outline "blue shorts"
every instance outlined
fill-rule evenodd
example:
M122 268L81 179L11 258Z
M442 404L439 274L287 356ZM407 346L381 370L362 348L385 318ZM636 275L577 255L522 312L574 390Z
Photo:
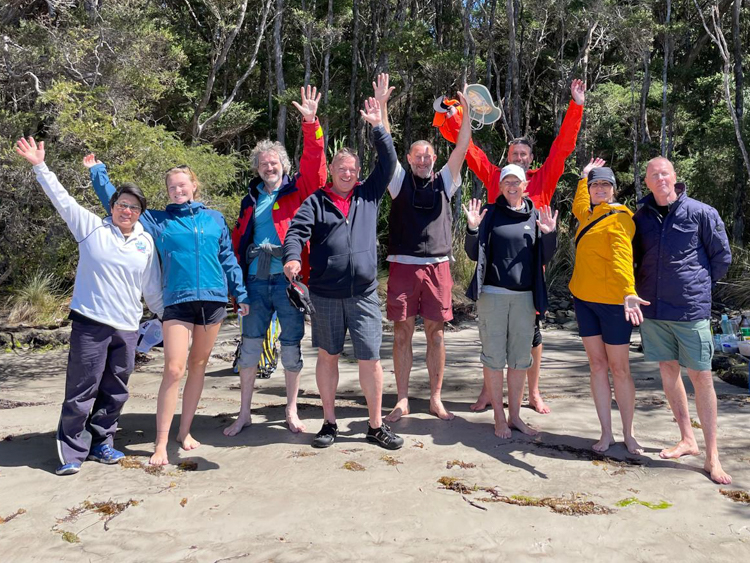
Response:
M574 297L574 306L580 337L601 336L604 344L617 345L629 344L633 327L631 323L625 319L624 306L584 301Z

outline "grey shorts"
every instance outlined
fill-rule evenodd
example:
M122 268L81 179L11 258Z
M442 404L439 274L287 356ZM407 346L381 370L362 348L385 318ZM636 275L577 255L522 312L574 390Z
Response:
M345 336L348 329L353 346L356 360L378 360L382 337L382 317L379 298L375 290L366 295L347 298L327 298L311 293L311 298L316 311L311 320L312 328L311 334L313 347L321 348L330 355L338 355L343 351Z
M505 368L524 370L530 368L532 364L531 349L534 336L536 314L531 291L526 293L513 295L481 293L477 302L477 309L479 321L479 331L482 347L480 359L483 365L494 370L501 370Z

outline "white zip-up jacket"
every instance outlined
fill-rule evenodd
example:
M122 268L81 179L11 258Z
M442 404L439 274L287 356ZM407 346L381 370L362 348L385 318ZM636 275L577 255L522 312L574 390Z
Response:
M143 312L141 301L142 294L150 311L159 315L163 313L161 270L153 239L137 221L134 225L132 233L126 238L109 216L103 219L79 205L68 193L44 162L34 167L37 180L71 231L79 247L79 257L73 294L70 308L88 318L120 330L137 331Z

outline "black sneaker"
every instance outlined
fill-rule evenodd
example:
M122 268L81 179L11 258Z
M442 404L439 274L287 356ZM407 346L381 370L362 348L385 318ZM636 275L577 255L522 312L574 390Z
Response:
M337 424L325 421L321 429L317 434L311 445L316 448L326 448L331 446L334 442L337 436L338 430Z
M397 435L384 423L382 424L380 428L374 429L368 424L368 431L366 437L368 441L377 443L382 447L389 450L396 450L401 448L404 443L404 439Z

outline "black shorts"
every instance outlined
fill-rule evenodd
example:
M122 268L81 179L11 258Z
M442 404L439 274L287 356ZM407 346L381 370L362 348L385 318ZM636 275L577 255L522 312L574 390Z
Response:
M532 348L538 347L543 342L542 338L542 334L540 328L540 315L536 314L534 333L532 343Z
M211 325L222 322L227 316L226 308L228 303L211 301L190 301L167 306L164 310L162 322L173 320L189 323L202 326Z

